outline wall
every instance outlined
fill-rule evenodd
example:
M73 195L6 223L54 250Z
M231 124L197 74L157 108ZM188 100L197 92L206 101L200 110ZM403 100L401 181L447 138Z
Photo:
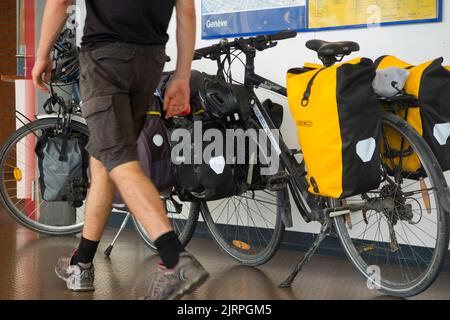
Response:
M448 35L450 28L450 5L444 1L444 21L440 23L397 26L369 29L358 29L304 33L300 34L294 39L280 42L278 47L257 54L256 69L257 73L280 84L285 84L285 73L290 68L303 65L304 62L320 62L317 58L315 52L308 50L305 46L306 41L313 39L320 39L331 41L349 40L358 42L361 47L361 52L353 56L355 57L359 55L375 59L381 55L392 54L411 63L420 63L441 56L450 64L450 39ZM285 140L291 148L298 147L296 128L287 106L286 99L260 90L261 98L269 97L273 100L285 106L285 116L282 131ZM168 71L175 68L176 47L175 30L175 22L173 18L169 30L171 38L167 46L167 53L174 59L167 66ZM198 25L196 48L211 45L219 40L200 40L201 30L201 0L196 0ZM316 232L320 227L316 224L305 224L294 209L295 226L294 230L308 232ZM215 73L216 67L214 62L202 60L193 63L193 68L204 72ZM237 63L234 69L237 75L241 75L241 69ZM450 175L446 177L450 180Z
M0 3L0 75L16 75L16 36L16 0L2 0ZM2 123L0 127L0 145L15 129L15 92L14 83L0 82L0 119L2 119Z

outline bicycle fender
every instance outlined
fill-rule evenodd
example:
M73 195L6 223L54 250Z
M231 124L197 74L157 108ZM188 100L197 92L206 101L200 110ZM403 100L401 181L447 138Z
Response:
M448 186L446 180L442 181L443 185L443 189L438 191L440 202L445 211L449 214L450 214L450 190Z
M72 115L71 117L73 121L81 123L85 125L87 125L86 121L83 117L75 115ZM59 118L58 117L56 114L52 114L48 115L44 114L46 115L36 115L36 118L39 119L55 118Z
M286 228L291 228L293 227L293 223L292 212L290 201L286 201L285 203L280 203L278 204L282 221ZM287 195L287 196L289 200L289 193L287 192L286 191Z

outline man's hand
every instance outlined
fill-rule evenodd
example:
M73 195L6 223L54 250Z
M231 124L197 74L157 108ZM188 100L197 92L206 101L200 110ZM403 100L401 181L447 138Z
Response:
M35 63L32 73L33 83L36 88L45 92L49 92L48 88L45 86L43 81L48 82L51 80L52 62L50 58L51 57L46 58L42 57L44 58L38 58Z
M166 120L173 117L182 114L191 109L189 104L190 98L190 94L189 79L179 78L175 76L170 82L165 92L164 110L166 113Z

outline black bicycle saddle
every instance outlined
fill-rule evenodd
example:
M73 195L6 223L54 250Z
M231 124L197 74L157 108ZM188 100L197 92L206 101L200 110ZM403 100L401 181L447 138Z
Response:
M311 40L306 43L306 47L318 53L319 57L336 57L348 55L352 53L352 52L356 52L360 50L360 47L358 43L349 41L331 42L320 40Z

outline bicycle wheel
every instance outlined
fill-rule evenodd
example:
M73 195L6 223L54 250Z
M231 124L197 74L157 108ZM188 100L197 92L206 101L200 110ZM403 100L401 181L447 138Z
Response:
M235 196L212 202L202 202L200 206L201 213L212 237L222 250L243 265L258 266L268 262L274 255L278 249L283 238L285 227L283 217L290 208L285 205L289 202L289 194L287 182L287 175L283 178L284 170L280 165L276 170L269 168L273 162L266 146L260 145L259 141L250 135L246 141L245 151L251 142L257 146L259 156L247 155L247 161L253 158L258 163L251 169L246 166L235 168L236 176L247 177L248 173L253 172L253 182L249 185L247 191ZM247 127L259 130L260 126L257 122L250 120ZM270 191L268 187L275 180L275 187ZM261 175L262 170L266 170L271 175Z
M34 121L17 130L6 142L0 152L0 170L1 174L0 193L0 200L8 213L18 222L28 228L37 232L49 235L69 235L81 232L84 222L84 204L79 208L73 208L66 202L46 202L41 199L41 193L38 180L39 176L38 162L34 152L37 138L42 135L43 130L57 130L57 118L47 118ZM76 121L72 121L73 134L81 134L87 137L89 133L87 126Z
M176 196L172 198L163 197L164 204L170 221L176 234L178 235L179 239L183 246L187 245L191 239L195 230L199 216L200 208L199 203L188 203L186 202L182 203ZM133 216L133 221L137 231L148 247L153 251L157 251L153 241L151 239L141 224Z
M284 234L285 227L282 217L286 209L286 203L289 203L289 194L287 185L279 185L275 192L267 190L268 181L272 176L261 176L257 174L250 190L235 196L212 202L203 202L200 206L202 216L212 237L222 250L243 265L256 266L264 264L272 258L278 249ZM268 156L264 153L265 160L257 164L260 170L270 163ZM244 176L248 175L244 166ZM283 169L279 168L278 173L282 173Z
M343 248L351 261L368 280L368 287L377 289L386 294L399 297L407 297L416 295L427 289L436 279L444 262L449 245L448 222L448 213L441 207L440 195L444 193L444 177L435 157L429 147L413 128L400 118L392 114L386 114L383 118L383 150L392 150L385 133L391 130L402 137L404 146L409 145L420 160L426 178L413 177L411 173L403 172L400 165L392 172L385 163L381 171L383 181L378 190L368 192L362 199L383 199L393 201L393 208L357 212L335 218L334 223ZM344 201L348 203L359 199L353 198ZM334 205L342 205L335 200Z

